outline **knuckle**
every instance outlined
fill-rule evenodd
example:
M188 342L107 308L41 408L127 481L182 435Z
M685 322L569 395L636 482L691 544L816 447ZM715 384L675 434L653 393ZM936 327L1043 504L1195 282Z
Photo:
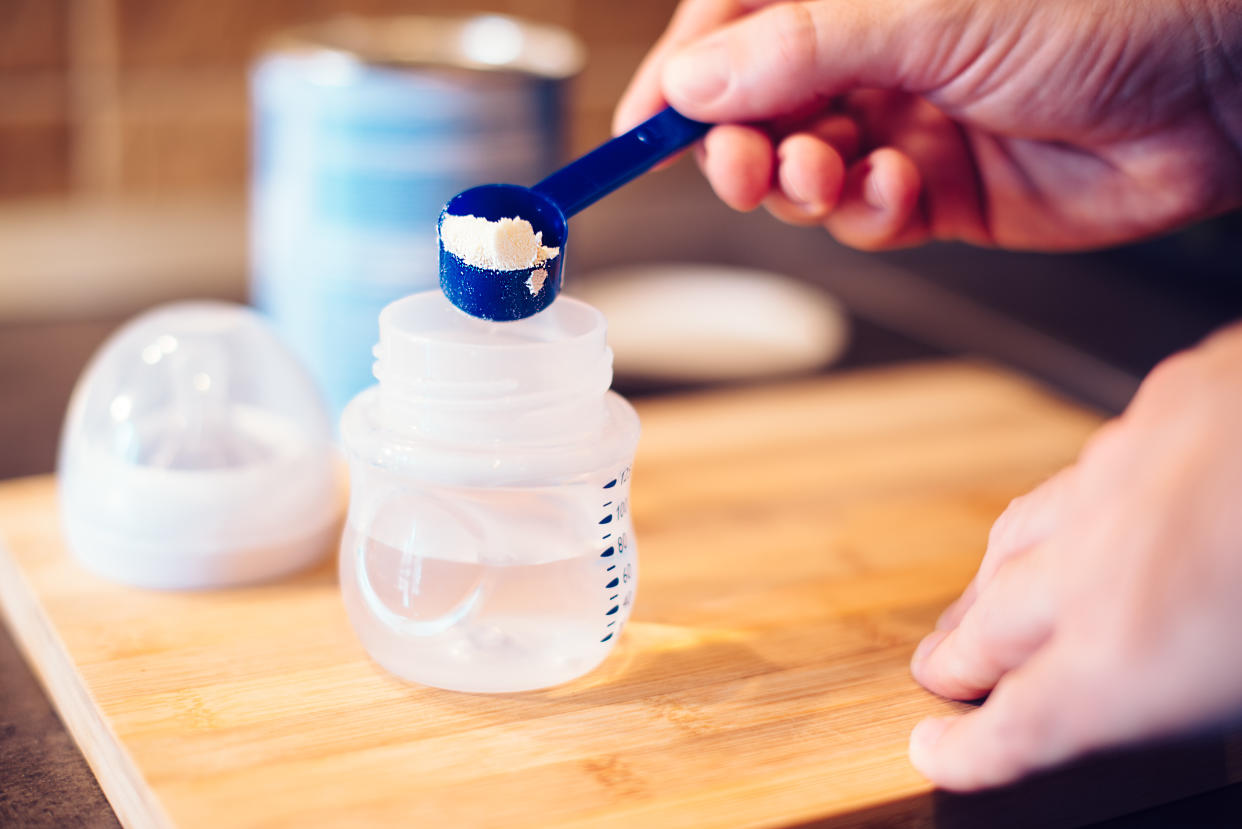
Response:
M1155 152L1149 160L1152 177L1162 182L1162 186L1154 198L1150 208L1162 215L1170 226L1189 223L1198 220L1208 206L1220 203L1225 197L1223 190L1224 183L1221 177L1212 175L1199 159L1179 153L1165 153Z
M1027 505L1030 503L1031 494L1027 493L1016 497L1011 500L1004 510L996 519L989 530L988 543L988 549L998 548L1003 545L1012 535L1020 524Z
M1101 465L1107 465L1116 453L1124 450L1125 435L1126 431L1124 424L1120 419L1113 419L1101 426L1087 441L1080 453L1080 464L1089 469Z
M804 3L797 2L784 2L771 7L765 12L776 49L785 65L814 65L819 54L819 43L815 17Z
M1154 390L1171 391L1183 388L1195 378L1197 361L1193 359L1191 351L1183 351L1166 358L1159 363L1148 375L1143 385Z
M958 629L932 655L939 658L934 668L946 685L951 685L954 692L951 696L968 699L981 696L990 691L1005 673L1007 666L1006 657L1011 648L1007 629L1013 627L1005 620L995 621L1001 614L987 602L973 606Z
M1028 546L1038 541L1043 534L1050 530L1057 519L1064 498L1063 491L1072 484L1074 466L1064 468L1029 491L1012 499L1005 509L994 522L989 532L988 550L1008 550L1012 547Z
M1172 355L1159 363L1143 381L1126 415L1142 422L1166 421L1170 418L1199 418L1210 416L1218 401L1221 391L1237 384L1237 365L1233 359L1219 359L1212 349L1202 345L1195 348Z
M993 600L977 603L976 631L975 636L980 654L987 655L998 653L1010 645L1011 636L1008 631L1009 626L1005 617L1007 609Z
M1232 352L1238 342L1242 341L1242 322L1236 322L1218 329L1206 338L1201 345L1204 349L1211 350L1223 349Z
M1016 606L1014 598L1023 589L1028 573L1018 567L1016 562L1010 561L1001 566L987 587L985 592L971 609L973 616L969 621L979 659L994 671L994 678L999 677L1007 667L1018 662L1014 657L1026 648L1026 644L1040 635L1040 627L1026 618L1030 610Z
M961 699L971 699L985 694L990 687L986 666L982 662L977 652L968 658L959 647L947 648L942 647L936 655L938 659L931 663L931 670L939 689L945 696Z
M996 572L985 592L974 605L976 637L979 641L980 648L990 650L1007 643L1011 637L1007 634L1012 608L1006 598L1013 580L1013 562L1006 562Z

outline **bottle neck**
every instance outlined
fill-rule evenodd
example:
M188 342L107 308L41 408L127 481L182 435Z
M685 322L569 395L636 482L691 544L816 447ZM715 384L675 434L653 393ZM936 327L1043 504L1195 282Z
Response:
M554 443L586 438L602 429L608 416L605 397L612 379L612 353L607 345L604 319L596 309L565 296L537 316L514 322L495 323L470 317L451 306L438 290L409 296L386 307L380 317L380 339L375 349L374 373L379 381L375 418L385 430L430 441L475 444L510 443L516 445Z

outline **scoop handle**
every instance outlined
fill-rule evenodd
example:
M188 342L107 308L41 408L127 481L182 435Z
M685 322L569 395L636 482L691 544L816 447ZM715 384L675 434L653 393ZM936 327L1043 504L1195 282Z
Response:
M664 159L698 140L710 129L712 125L687 118L669 107L663 110L631 130L606 142L594 150L550 175L532 188L557 204L567 218L573 215L647 171Z

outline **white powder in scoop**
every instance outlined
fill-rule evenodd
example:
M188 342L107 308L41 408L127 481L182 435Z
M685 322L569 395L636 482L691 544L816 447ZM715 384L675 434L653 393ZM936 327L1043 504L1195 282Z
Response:
M542 244L542 232L535 232L530 222L519 217L505 218L493 221L471 215L459 216L449 214L444 216L440 229L440 238L444 248L471 266L501 271L524 270L541 265L559 254L559 247L547 247ZM528 285L535 294L542 287L543 279L535 280L532 273L532 281Z
M540 268L531 272L526 284L527 288L532 296L537 295L541 290L548 276L547 269Z

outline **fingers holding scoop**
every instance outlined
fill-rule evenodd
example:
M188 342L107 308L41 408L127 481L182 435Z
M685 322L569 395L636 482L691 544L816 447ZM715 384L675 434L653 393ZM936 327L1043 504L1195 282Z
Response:
M858 150L859 134L845 116L831 116L819 124L795 132L775 142L763 129L744 125L721 125L710 130L696 154L706 177L721 200L734 209L748 211L762 204L780 220L799 225L822 225L844 243L864 250L917 243L927 237L927 227L918 209L921 187L921 173L908 157L893 148L881 148L846 167L847 162Z
M772 142L766 133L754 127L742 125L721 125L710 130L696 150L696 155L705 176L720 199L733 209L745 212L759 206L772 190L775 160Z
M802 225L822 224L845 243L867 250L923 240L926 231L909 227L918 199L920 177L912 162L896 150L880 150L846 170L859 145L859 132L848 117L837 115L773 141L763 130L740 124L726 124L712 129L698 149L699 162L717 195L730 207L747 212L762 203L782 221ZM622 131L655 112L664 102L667 89L706 83L712 68L679 53L692 42L712 31L716 41L746 44L756 32L798 31L806 43L817 22L813 16L779 13L763 0L690 0L680 6L666 34L646 58L617 108L613 130ZM790 83L783 68L776 101L750 103L783 112L793 111L793 104L815 91L812 87ZM680 55L680 73L667 66L674 55ZM756 59L768 53L739 50L739 55ZM804 73L814 67L800 64L784 68ZM745 26L719 28L746 16Z
M776 151L777 163L776 185L763 200L763 204L771 214L785 223L808 226L821 224L839 200L844 182L845 168L841 155L832 147L816 136L806 133L795 133L781 141Z
M778 219L791 224L808 226L821 224L838 203L844 186L846 166L857 155L861 139L857 124L850 117L840 114L831 114L789 132L779 143L776 152L777 171L773 189L763 201L765 208Z
M871 250L915 244L925 240L928 234L926 222L919 213L918 207L922 186L922 177L916 165L907 155L891 147L881 147L853 164L846 173L842 195L836 210L826 217L824 225L831 234L844 244L863 250Z

